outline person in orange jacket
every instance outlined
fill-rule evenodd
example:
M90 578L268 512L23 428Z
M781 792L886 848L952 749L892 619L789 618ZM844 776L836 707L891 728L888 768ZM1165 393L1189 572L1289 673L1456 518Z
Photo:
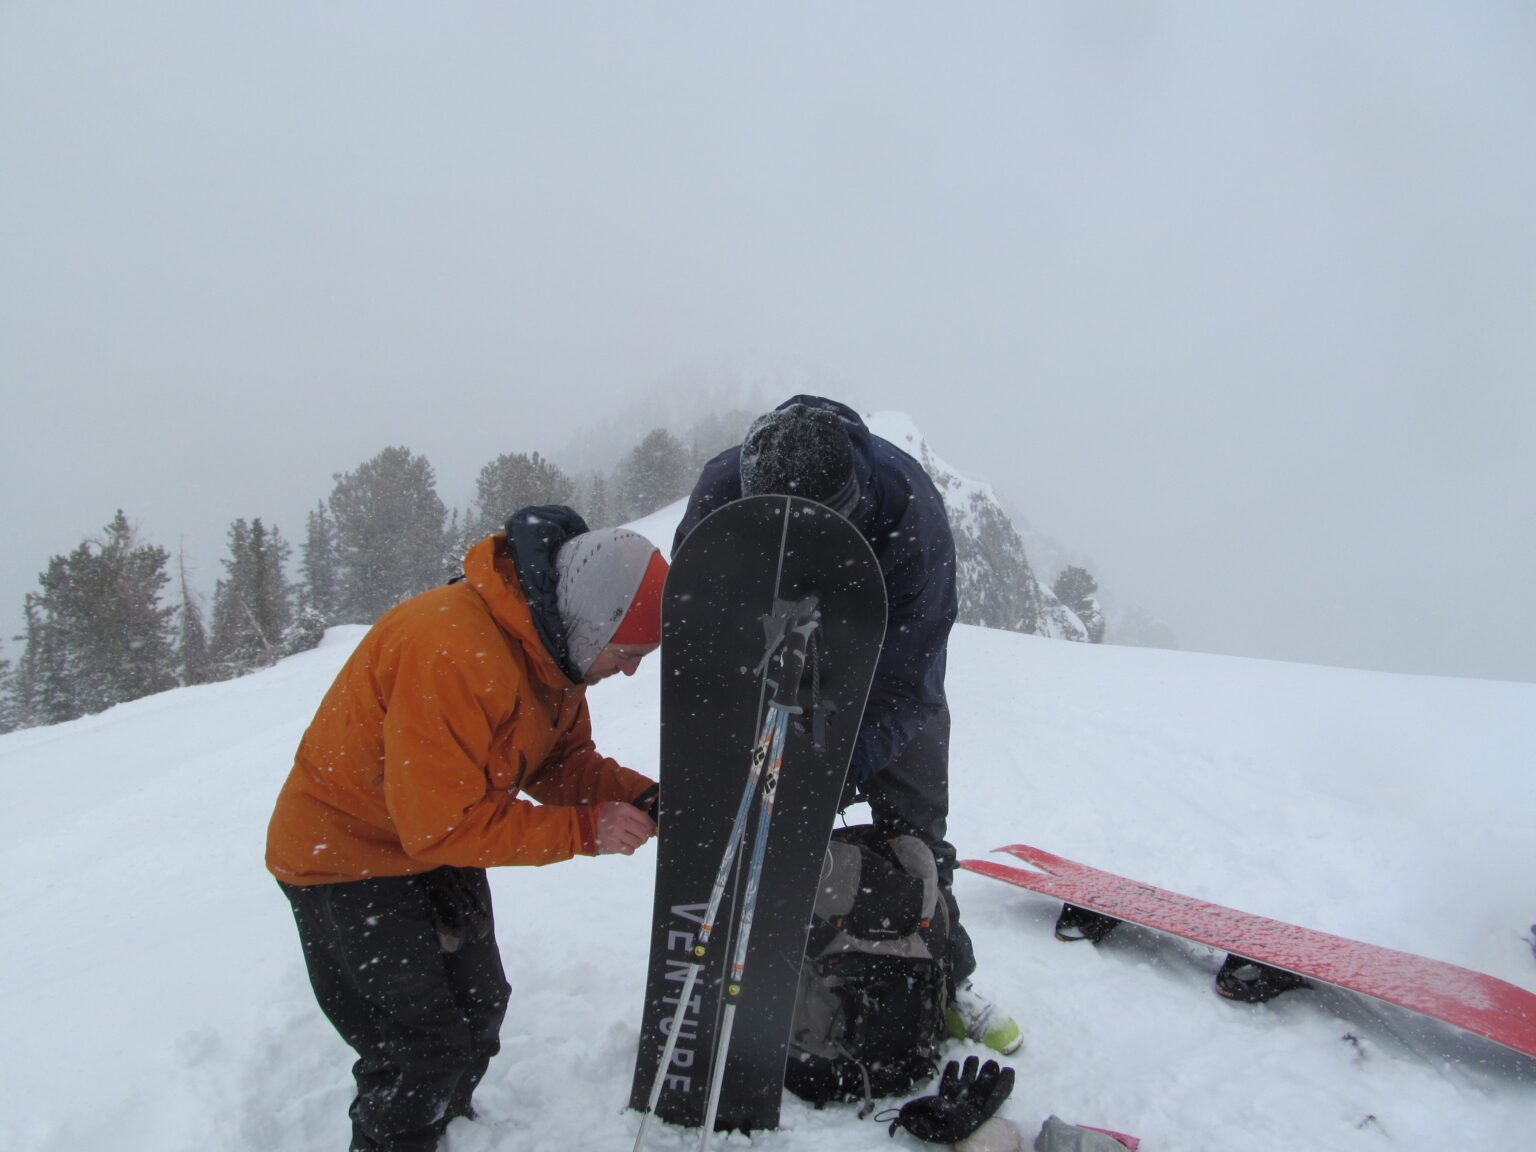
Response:
M322 1011L356 1053L351 1152L429 1152L453 1118L472 1114L471 1096L495 1053L510 992L497 947L486 867L551 864L577 855L632 854L653 835L654 781L600 754L593 744L586 687L617 673L629 675L659 646L661 592L668 565L647 539L622 529L591 531L573 509L548 506L522 509L466 554L463 579L409 599L387 612L369 630L328 691L299 746L269 825L265 862L292 906L309 975Z

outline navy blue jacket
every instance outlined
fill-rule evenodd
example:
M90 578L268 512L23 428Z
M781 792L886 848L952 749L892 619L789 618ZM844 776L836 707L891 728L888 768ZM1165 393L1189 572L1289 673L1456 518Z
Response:
M853 450L861 498L849 518L870 544L883 573L888 599L887 631L851 764L852 776L862 784L897 761L921 729L944 707L947 641L958 612L954 543L941 495L918 462L892 444L872 434L852 408L821 397L799 395L779 407L799 404L833 410L846 424ZM709 460L693 491L674 540L673 551L706 515L741 496L738 445Z

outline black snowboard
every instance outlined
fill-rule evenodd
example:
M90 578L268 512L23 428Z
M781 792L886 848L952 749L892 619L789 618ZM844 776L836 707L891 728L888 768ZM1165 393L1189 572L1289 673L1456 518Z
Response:
M775 667L761 668L769 644L763 618L814 595L819 614L797 700L805 712L789 723L749 945L715 1124L716 1130L777 1128L796 986L819 875L884 632L887 603L882 576L869 545L850 523L820 504L792 497L758 496L733 502L704 519L679 547L666 584L663 611L659 845L648 983L630 1107L645 1109L701 924L751 769L754 746L774 691ZM758 786L703 968L681 1027L655 1115L687 1127L703 1125L739 907L754 843L762 791Z

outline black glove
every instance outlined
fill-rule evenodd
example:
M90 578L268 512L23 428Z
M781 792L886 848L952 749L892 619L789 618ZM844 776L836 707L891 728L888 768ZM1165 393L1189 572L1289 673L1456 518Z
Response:
M978 1058L974 1055L966 1058L963 1070L957 1061L949 1061L942 1074L937 1094L915 1099L902 1106L889 1131L893 1135L900 1126L921 1140L941 1144L954 1144L968 1137L993 1115L1012 1090L1015 1076L1013 1068L1000 1067L995 1060L988 1060L978 1068Z

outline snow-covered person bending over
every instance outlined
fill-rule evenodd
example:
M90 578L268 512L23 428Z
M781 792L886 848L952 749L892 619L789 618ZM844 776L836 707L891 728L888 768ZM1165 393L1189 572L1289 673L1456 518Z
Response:
M944 688L948 638L958 612L954 542L941 495L918 462L891 443L871 433L853 409L830 399L800 394L754 421L743 442L707 462L676 533L673 551L706 515L743 495L786 494L816 500L846 517L870 544L882 572L889 602L884 643L852 756L843 806L867 800L877 827L917 836L933 850L950 916L951 1034L967 1035L1007 1054L1022 1043L1017 1024L969 984L977 962L951 889L957 851L945 838L949 799L949 712Z
M623 530L591 531L569 507L522 508L500 533L474 544L465 559L463 579L403 601L375 622L329 689L300 745L269 826L266 861L292 906L313 990L325 1015L355 1052L352 1152L427 1152L452 1119L472 1114L471 1096L496 1051L510 992L495 937L487 866L550 864L580 854L632 853L656 832L647 809L655 794L652 780L601 755L593 745L586 686L618 673L631 674L659 644L661 591L668 565L647 539Z

